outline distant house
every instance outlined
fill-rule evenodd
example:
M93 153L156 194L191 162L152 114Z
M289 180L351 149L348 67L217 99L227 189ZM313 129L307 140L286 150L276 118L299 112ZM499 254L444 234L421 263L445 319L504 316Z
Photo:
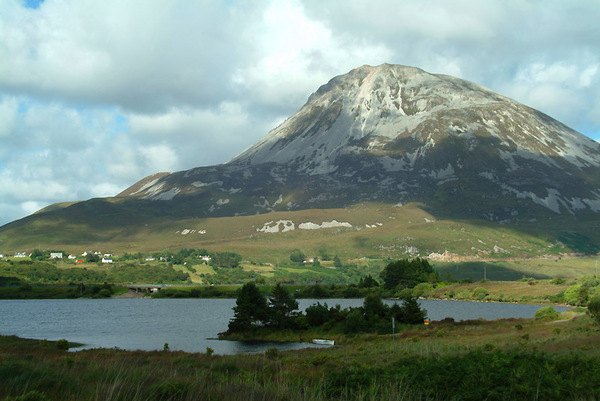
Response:
M205 262L210 262L211 258L210 256L204 255L199 257L201 258L200 259Z
M70 254L69 256L68 254L68 259L70 260L78 258L74 255Z
M63 255L62 252L60 252L52 253L51 251L50 255L50 259L63 259Z
M101 263L113 263L112 257L103 257L101 261L103 262Z
M17 258L23 258L27 257L26 253L24 252L16 252L15 254L14 252L14 257Z

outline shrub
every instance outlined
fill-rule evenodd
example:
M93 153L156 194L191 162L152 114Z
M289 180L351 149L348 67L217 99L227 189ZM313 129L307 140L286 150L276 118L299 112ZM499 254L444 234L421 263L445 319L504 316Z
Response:
M569 305L581 305L580 300L580 293L582 286L581 284L576 284L571 286L564 292L563 297L565 303Z
M279 352L277 348L275 347L270 347L272 348L268 348L265 352L265 357L266 357L271 360L275 360L278 359L279 355Z
M69 348L69 342L65 339L61 339L57 341L55 345L57 349L62 350L68 350Z
M588 302L588 312L587 312L596 323L600 324L600 296L596 295Z
M478 301L484 300L489 293L488 292L485 288L481 287L478 287L473 290L472 297L475 300L480 300Z
M413 296L417 297L431 297L433 294L433 289L429 283L419 283L414 287L413 292Z
M548 306L539 309L536 311L534 316L536 320L541 320L550 321L557 320L559 317L559 313L552 306Z

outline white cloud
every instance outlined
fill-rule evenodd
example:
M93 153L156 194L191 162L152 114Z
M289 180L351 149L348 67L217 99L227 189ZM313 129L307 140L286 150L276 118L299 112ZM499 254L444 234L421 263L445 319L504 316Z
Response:
M14 97L6 97L0 100L0 138L7 137L16 129L18 107L18 103Z
M145 159L145 163L152 166L158 171L173 171L178 165L177 160L177 156L173 150L168 146L164 144L158 145L144 147L139 150Z
M600 123L600 2L585 0L539 2L535 0L482 1L406 0L260 0L249 2L217 2L206 0L103 0L45 0L38 9L24 8L21 0L4 0L0 2L0 183L0 224L19 217L37 207L48 203L115 194L140 179L159 170L178 170L225 162L266 134L271 129L302 106L310 94L333 77L365 64L395 63L416 66L430 72L456 75L483 85L544 112L593 137L599 137Z
M22 210L27 214L35 213L35 212L40 210L41 209L45 206L47 206L43 203L34 201L26 201L28 202L23 202L21 205Z

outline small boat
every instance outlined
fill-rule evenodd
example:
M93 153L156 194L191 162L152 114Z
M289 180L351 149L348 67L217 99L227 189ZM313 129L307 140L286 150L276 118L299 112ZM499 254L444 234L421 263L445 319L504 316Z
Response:
M312 343L322 345L334 345L334 340L318 339L314 339L313 338Z

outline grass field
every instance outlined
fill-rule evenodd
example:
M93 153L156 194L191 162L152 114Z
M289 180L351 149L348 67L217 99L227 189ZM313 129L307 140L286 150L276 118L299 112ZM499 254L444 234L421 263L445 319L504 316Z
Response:
M399 326L396 335L376 335L336 336L336 347L283 352L272 349L257 355L217 356L204 353L122 351L115 349L97 349L68 353L49 342L0 336L0 399L7 400L218 400L233 399L256 400L419 400L427 399L496 400L536 399L553 400L591 400L600 398L600 333L597 326L586 316L550 322L532 319L513 319L493 321L433 322L428 329L422 326ZM304 333L306 338L318 333Z

